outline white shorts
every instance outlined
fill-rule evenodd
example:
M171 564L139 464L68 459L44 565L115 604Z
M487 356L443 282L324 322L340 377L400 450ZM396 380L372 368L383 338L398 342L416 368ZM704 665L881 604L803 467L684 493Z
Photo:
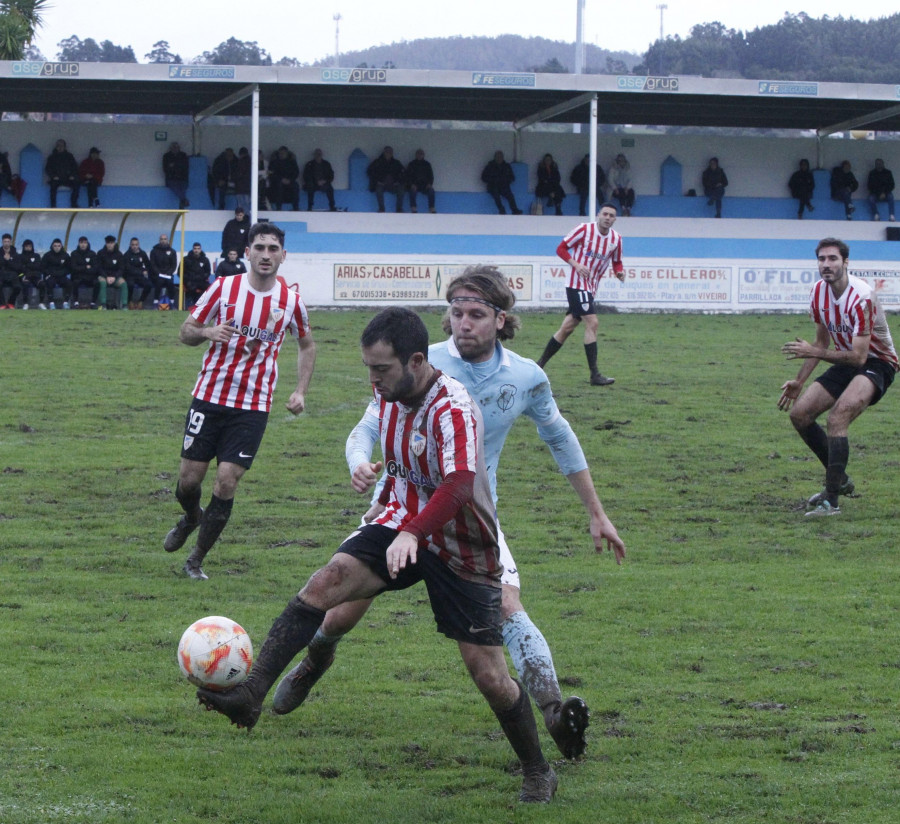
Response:
M498 521L497 527L498 529L498 544L500 552L500 560L503 565L504 569L501 579L501 584L512 586L521 590L517 567L508 546L501 528Z

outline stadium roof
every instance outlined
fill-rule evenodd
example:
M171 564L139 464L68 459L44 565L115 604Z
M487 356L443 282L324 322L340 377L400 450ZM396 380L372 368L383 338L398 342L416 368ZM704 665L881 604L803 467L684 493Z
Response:
M207 115L251 116L249 89L258 86L260 117L283 117L493 122L518 127L534 122L588 123L591 96L597 95L599 123L643 125L768 128L816 130L821 134L861 127L900 132L900 85L709 79L686 77L544 74L477 71L434 71L191 65L27 62L0 61L0 104L3 110L106 114Z

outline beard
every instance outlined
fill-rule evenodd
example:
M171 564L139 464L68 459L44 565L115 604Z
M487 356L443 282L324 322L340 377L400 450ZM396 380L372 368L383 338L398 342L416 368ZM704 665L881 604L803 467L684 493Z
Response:
M404 367L403 374L394 387L389 391L382 391L381 394L383 399L388 402L403 402L411 397L413 393L415 385L415 378L408 368Z

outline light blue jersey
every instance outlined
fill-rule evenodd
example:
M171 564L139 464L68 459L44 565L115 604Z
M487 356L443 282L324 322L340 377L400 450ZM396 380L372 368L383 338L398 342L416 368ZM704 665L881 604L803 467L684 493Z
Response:
M567 476L587 468L587 463L578 440L567 420L562 416L555 401L546 375L536 363L507 350L498 342L491 360L481 363L472 363L463 359L452 339L429 346L429 362L438 369L463 383L482 411L485 427L485 463L488 471L491 493L496 507L497 501L496 474L501 452L510 429L519 416L526 415L535 422L540 437L548 446L562 473ZM346 456L351 472L363 461L369 461L373 447L379 438L378 408L370 404L366 414L348 438Z
M429 347L429 362L440 370L462 382L481 408L485 426L485 459L490 479L490 486L495 506L497 502L496 473L502 449L511 427L519 416L526 415L536 424L539 435L550 449L562 473L568 475L587 468L587 463L577 438L568 422L561 414L552 394L549 382L543 370L532 360L524 358L506 349L498 342L491 360L481 363L470 363L462 358L452 338Z

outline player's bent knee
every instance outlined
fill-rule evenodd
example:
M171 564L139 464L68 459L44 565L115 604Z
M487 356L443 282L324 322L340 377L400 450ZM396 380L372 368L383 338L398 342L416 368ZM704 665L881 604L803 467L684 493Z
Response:
M299 593L301 598L310 605L320 609L327 610L347 602L369 597L377 593L381 581L361 562L345 554L338 553L328 563L313 574Z
M349 602L328 610L322 629L325 634L331 636L343 635L351 631L362 618L370 605L372 600L366 600Z
M506 671L502 671L498 668L481 668L471 672L471 676L479 691L494 708L503 708L514 703L517 692L512 688L516 686Z
M502 589L501 604L501 614L504 621L517 612L524 611L520 598L520 590L515 587L507 585L503 585Z

